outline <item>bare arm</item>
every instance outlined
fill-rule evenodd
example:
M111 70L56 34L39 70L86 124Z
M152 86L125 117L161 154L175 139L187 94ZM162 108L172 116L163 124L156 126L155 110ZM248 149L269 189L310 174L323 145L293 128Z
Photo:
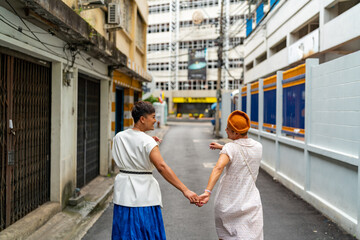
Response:
M161 139L156 136L151 137L157 142L160 143L162 142L162 139Z
M209 146L210 149L215 150L217 149L222 150L223 146L223 145L220 144L215 142L211 142Z
M208 181L208 185L207 185L206 189L212 191L222 173L225 167L229 162L230 160L227 154L221 154L216 165L213 169ZM209 192L205 191L202 195L199 196L200 202L196 205L200 207L202 206L208 202L211 194Z
M158 146L157 146L155 147L154 147L150 154L150 160L154 165L157 169L158 171L164 178L166 180L171 184L178 189L183 193L185 197L189 199L191 203L193 203L198 202L198 198L197 194L191 191L181 182L173 171L165 162L162 157Z

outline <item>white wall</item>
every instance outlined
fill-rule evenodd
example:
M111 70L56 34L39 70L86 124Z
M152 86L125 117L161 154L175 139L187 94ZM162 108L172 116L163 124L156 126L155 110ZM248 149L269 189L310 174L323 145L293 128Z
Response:
M357 5L350 9L344 13L331 20L323 25L320 38L321 39L320 50L324 51L353 39L360 37L360 4ZM326 15L325 9L320 10L325 12Z
M330 149L337 152L355 157L359 155L359 142L360 138L357 133L360 133L360 66L359 64L360 54L352 54L347 57L342 59L342 61L331 61L313 69L311 95L312 102L311 126L310 144L313 144L323 148Z
M288 188L293 191L347 231L360 238L360 113L360 51L356 52L319 65L318 59L310 59L306 60L305 133L305 140L297 140L281 135L282 121L282 73L278 71L277 88L277 115L276 134L267 132L262 129L262 122L260 118L263 114L263 102L259 92L259 129L250 129L250 136L263 144L263 151L262 168ZM247 109L250 109L251 104L248 90ZM260 92L262 84L260 78Z

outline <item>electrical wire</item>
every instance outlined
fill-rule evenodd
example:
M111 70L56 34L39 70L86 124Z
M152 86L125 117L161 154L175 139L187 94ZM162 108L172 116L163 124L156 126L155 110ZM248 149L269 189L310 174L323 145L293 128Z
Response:
M80 50L78 53L80 56L92 70L96 72L101 75L107 75L107 73L103 73L95 69L81 53Z
M0 14L0 18L1 17L5 20L10 24L17 28L19 32L20 31L24 31L31 32L27 29L25 29L20 26L18 26L9 20L4 17L4 16ZM40 34L44 34L49 35L47 34L54 35L54 33L50 32L50 30L49 28L47 32L32 31L35 33Z
M38 41L37 39L23 32L18 28L15 27L7 22L0 18L0 22L1 20L2 22L15 30L17 30L17 31L31 39L36 40L34 41ZM64 47L57 46L52 44L44 43L44 44L55 48L59 48L61 49ZM4 17L1 15L0 13L0 17Z
M17 12L14 8L8 1L9 0L5 0L6 2L17 16L18 16L22 23L26 26L27 30L20 27L7 20L4 16L0 14L0 21L1 21L10 27L14 29L33 40L37 41L43 45L44 47L55 55L61 57L60 55L48 47L49 46L62 49L65 55L67 61L66 68L69 66L69 57L66 51L66 47L68 46L71 53L71 66L72 68L75 63L76 59L76 55L80 54L79 55L92 70L102 75L106 75L106 72L105 74L97 70L91 65L88 62L82 55L80 51L77 48L75 52L71 51L71 47L69 43L67 43L63 46L57 46L52 44L46 43L45 43L38 38L35 33L41 34L45 34L45 33L44 33L34 31L30 29L23 19ZM23 32L23 30L28 31L35 37L33 37ZM49 32L50 33L46 33L47 34L49 34L54 35Z
M60 55L51 49L42 42L28 26L22 18L13 7L8 1L9 0L5 0L6 2L10 7L23 23L32 34L37 40L38 41L47 49L53 53L54 55L59 56L60 56Z

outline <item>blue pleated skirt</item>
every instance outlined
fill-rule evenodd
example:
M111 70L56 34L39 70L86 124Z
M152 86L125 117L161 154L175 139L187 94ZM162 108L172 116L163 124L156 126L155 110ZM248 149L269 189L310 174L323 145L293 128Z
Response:
M138 207L127 207L114 204L113 220L112 233L112 240L165 240L166 238L162 214L160 206Z

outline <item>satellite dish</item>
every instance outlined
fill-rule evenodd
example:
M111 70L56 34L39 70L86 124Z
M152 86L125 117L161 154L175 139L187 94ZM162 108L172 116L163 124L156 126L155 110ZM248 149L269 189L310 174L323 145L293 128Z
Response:
M192 20L195 25L200 25L204 19L204 16L202 12L200 11L195 11L192 16Z

